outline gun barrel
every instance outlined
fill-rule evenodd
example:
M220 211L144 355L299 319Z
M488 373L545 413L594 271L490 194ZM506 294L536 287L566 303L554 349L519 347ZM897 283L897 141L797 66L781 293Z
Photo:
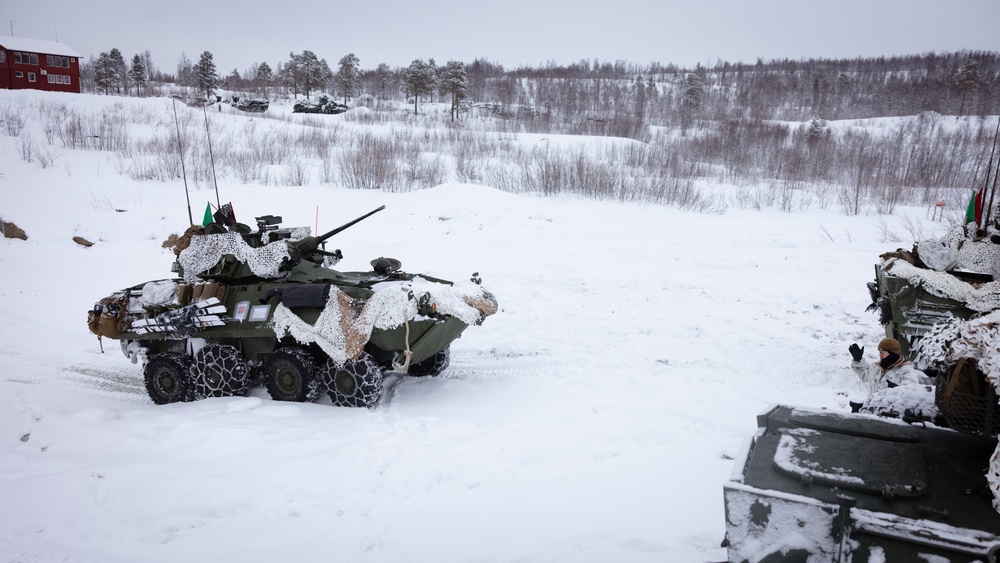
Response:
M355 219L317 237L318 242L322 242L372 215L385 209L385 205L383 205Z

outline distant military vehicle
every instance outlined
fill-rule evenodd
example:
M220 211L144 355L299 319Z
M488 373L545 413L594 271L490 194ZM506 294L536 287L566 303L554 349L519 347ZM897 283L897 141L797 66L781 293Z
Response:
M163 404L209 397L245 394L250 386L261 381L276 400L313 401L325 390L339 406L373 406L381 398L383 372L393 370L415 376L436 376L449 365L450 344L470 325L477 325L497 311L497 300L480 285L478 274L464 284L402 271L399 260L381 257L371 261L371 272L343 272L331 269L342 256L341 250L325 251L324 244L330 237L384 209L384 205L320 236L309 236L309 228L279 229L281 218L269 215L257 217L257 231L235 221L227 204L207 227L190 227L175 249L177 257L173 270L181 277L147 282L116 292L98 302L88 315L90 331L119 341L126 357L143 364L146 388L154 403Z
M331 114L337 114L345 112L349 109L347 105L337 102L325 95L321 95L316 103L306 100L297 101L293 106L293 113L308 113Z
M267 100L243 99L234 96L232 99L231 104L233 108L246 112L255 113L261 113L266 111L269 107L269 103Z
M776 406L758 415L758 429L736 459L733 475L724 486L728 554L732 562L996 562L1000 556L1000 458L996 437L1000 427L1000 407L995 386L1000 379L1000 284L992 278L1000 248L988 237L977 237L973 225L956 227L944 240L919 244L912 250L884 254L876 268L876 280L869 285L875 309L890 336L916 356L916 365L937 381L933 388L910 384L886 390L887 396L927 392L943 417L930 420L904 408L884 410L882 416Z

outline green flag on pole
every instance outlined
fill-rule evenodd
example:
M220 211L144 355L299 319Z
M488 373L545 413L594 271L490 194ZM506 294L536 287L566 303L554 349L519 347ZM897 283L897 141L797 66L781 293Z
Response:
M983 189L976 191L974 190L967 209L965 223L976 222L978 226L982 219L982 211Z
M205 212L203 220L203 227L207 226L214 221L210 202L206 206Z

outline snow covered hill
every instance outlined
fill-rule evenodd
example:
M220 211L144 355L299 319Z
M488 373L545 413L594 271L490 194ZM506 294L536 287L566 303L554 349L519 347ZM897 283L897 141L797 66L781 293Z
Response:
M164 101L0 92L0 104L29 118L18 137L0 135L0 217L26 229L28 241L0 238L0 562L308 561L420 561L539 562L716 561L725 559L722 484L733 470L731 459L755 428L755 415L773 402L846 410L848 396L862 392L849 367L848 344L858 341L872 352L883 330L865 309L877 254L911 244L914 225L928 235L944 231L923 209L900 208L894 216L846 216L834 208L788 213L772 210L698 214L667 207L505 193L486 186L450 183L411 193L348 190L327 185L261 186L220 178L220 199L232 202L239 218L282 214L285 225L330 229L384 203L386 211L336 236L331 243L344 251L344 270L365 270L376 256L397 257L408 271L461 280L477 272L500 302L500 312L453 344L451 367L437 378L390 377L391 391L373 410L272 401L260 388L246 396L155 407L145 394L140 366L131 364L110 340L101 345L86 327L86 313L99 298L129 285L169 276L173 255L160 242L189 223L183 182L136 181L120 173L116 155L52 145L32 117L37 96L72 108L134 103L169 123ZM195 218L216 193L202 184L190 192ZM46 167L23 157L26 138L53 159ZM75 234L96 242L88 249L70 241ZM267 127L300 127L271 121Z

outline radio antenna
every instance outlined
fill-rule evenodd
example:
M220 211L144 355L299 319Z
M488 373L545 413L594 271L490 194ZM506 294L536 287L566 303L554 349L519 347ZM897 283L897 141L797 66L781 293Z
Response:
M194 225L189 195L188 186L186 179L186 172L184 162L184 154L177 115L176 106L176 100L172 100L173 104L173 109L177 134L179 153L181 161L182 173L184 185L190 224Z

